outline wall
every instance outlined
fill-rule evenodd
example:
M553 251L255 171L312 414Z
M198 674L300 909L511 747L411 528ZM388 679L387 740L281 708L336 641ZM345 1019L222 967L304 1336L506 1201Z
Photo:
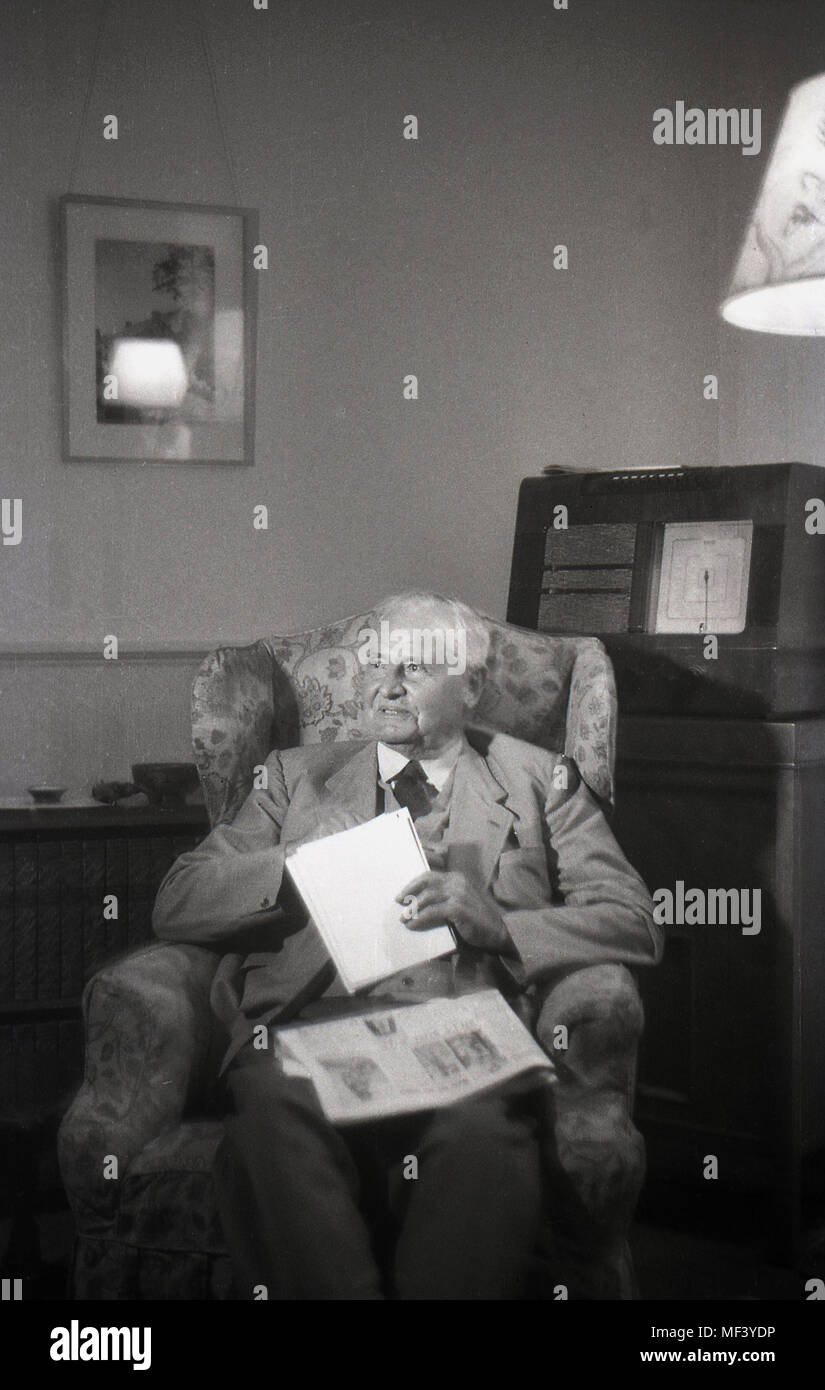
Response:
M811 72L813 5L700 0L571 0L567 12L544 0L421 0L400 9L381 0L275 0L265 12L242 0L110 0L86 123L80 122L102 10L97 0L7 0L0 14L3 143L0 494L24 499L25 543L1 549L0 690L8 741L0 757L0 795L42 780L87 786L96 776L122 776L133 759L187 756L186 691L199 654L220 642L300 629L365 606L377 591L427 583L504 616L518 480L550 463L588 467L739 463L794 456L823 464L822 344L745 334L721 325L716 312L790 83ZM205 33L215 61L219 98L242 201L257 208L271 268L260 274L256 467L62 463L56 198L64 191L202 202L235 201L201 45ZM698 105L761 105L765 143L758 159L731 149L654 147L651 112L681 98ZM98 651L105 632L139 655L115 675L82 655ZM719 373L721 401L702 400L702 377ZM252 531L252 506L269 505L270 531ZM420 400L402 400L401 377L419 374ZM417 144L400 138L407 111L421 120ZM102 140L102 116L119 115L120 140ZM552 247L570 246L570 270L552 269Z

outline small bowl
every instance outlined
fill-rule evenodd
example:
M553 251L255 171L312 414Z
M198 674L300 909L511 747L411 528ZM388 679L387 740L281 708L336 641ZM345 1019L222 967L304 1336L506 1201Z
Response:
M61 801L67 789L64 787L29 787L27 790L37 805L56 805Z

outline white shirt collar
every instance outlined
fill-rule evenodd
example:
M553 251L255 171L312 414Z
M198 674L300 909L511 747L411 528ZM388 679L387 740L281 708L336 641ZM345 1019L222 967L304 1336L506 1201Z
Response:
M436 758L418 759L429 781L440 791L444 788L454 768L463 747L464 740L460 734ZM410 760L408 756L379 741L377 747L379 777L385 784L397 776Z

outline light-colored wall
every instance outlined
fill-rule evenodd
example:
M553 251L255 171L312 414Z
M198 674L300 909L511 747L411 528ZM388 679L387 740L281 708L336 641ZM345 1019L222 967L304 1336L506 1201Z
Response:
M0 695L9 745L0 757L0 793L51 779L78 785L125 774L133 759L187 756L186 689L198 650L275 631L295 631L364 607L378 591L422 584L459 594L495 616L504 616L518 481L549 463L590 467L741 463L789 457L824 463L823 345L743 334L720 325L716 311L789 84L805 74L807 31L788 32L787 5L695 0L571 0L566 12L543 0L423 0L401 7L378 0L276 0L263 12L245 0L111 0L85 129L80 124L101 9L92 0L7 0L0 12L0 126L3 136L0 494L23 498L25 542L0 549L3 648L94 649L111 632L128 648L185 647L179 660L139 661L117 680L99 664L0 661ZM62 463L56 199L64 192L204 202L234 201L200 41L206 31L242 201L257 208L271 269L260 274L256 467ZM758 159L731 149L654 147L651 112L681 98L698 105L760 105L766 142ZM719 373L721 402L702 400L702 377ZM252 506L269 505L270 531L252 531ZM420 400L401 399L404 373L419 374ZM102 115L119 115L120 140L102 140ZM400 138L406 112L420 118L418 143ZM570 270L552 269L552 247L569 245Z

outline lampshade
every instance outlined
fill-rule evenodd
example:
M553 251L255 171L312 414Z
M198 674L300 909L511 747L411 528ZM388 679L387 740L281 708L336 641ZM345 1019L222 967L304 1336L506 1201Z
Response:
M727 321L740 327L782 334L825 335L825 74L803 82L792 90L721 313Z
M172 339L137 338L121 337L116 340L109 370L117 381L118 401L124 405L147 409L174 409L182 404L188 385L188 375L180 345Z

